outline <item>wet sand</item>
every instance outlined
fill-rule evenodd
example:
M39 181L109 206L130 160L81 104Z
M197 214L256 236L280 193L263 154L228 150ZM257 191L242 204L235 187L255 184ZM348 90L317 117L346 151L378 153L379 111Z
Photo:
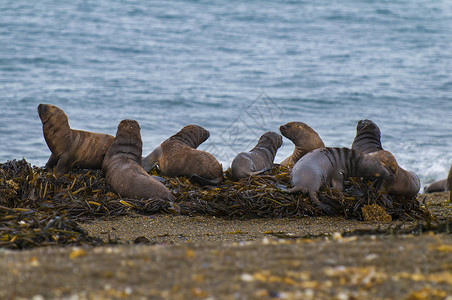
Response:
M347 236L343 234L359 229L384 229L400 225L400 220L387 223L354 221L336 217L280 219L227 220L206 216L141 215L123 217L108 221L98 221L82 224L91 236L118 241L119 245L92 247L47 247L22 251L0 250L0 299L52 299L56 298L81 299L252 299L452 299L452 235L427 233L420 235L378 235L370 234ZM447 201L450 193L438 193L427 196L419 195L420 200L425 202L434 215L443 220L452 218L452 206ZM413 226L417 221L404 222L403 227Z

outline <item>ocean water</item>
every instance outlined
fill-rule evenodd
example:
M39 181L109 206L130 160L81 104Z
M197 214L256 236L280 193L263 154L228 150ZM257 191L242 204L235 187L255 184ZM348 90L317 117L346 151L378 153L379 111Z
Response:
M249 150L266 130L278 131L280 125L290 121L302 121L314 128L328 146L351 147L357 121L366 118L375 121L381 129L383 147L394 154L401 166L418 174L423 184L446 177L452 158L452 8L449 1L398 0L284 1L152 1L139 0L57 1L2 0L0 4L0 162L24 158L34 165L43 166L50 154L42 134L42 126L36 110L39 103L50 103L62 108L68 116L71 128L115 134L118 122L128 117L140 122L144 155L187 124L198 124L210 130L210 138L198 148L216 155L226 170L237 152ZM274 162L279 162L292 153L293 144L284 138L284 145L279 150Z

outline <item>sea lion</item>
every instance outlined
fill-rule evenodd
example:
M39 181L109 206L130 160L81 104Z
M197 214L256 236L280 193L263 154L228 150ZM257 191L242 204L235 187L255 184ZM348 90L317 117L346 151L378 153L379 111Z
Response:
M61 173L65 173L75 167L94 169L100 169L106 152L115 138L111 135L102 133L97 133L71 129L68 122L68 118L64 111L54 105L46 104L38 104L38 111L43 127L43 134L46 142L52 154L46 164L46 168L52 168L56 165L56 172Z
M432 183L424 188L424 192L427 193L439 192L450 191L452 188L452 164L451 166L448 175L449 176L445 179L439 180Z
M281 162L280 164L287 167L291 167L304 155L312 150L325 147L325 145L322 140L317 133L311 127L306 124L302 122L291 122L280 126L280 130L281 134L290 140L295 144L295 148L292 154Z
M158 164L162 175L173 177L176 176L184 176L196 182L206 185L215 185L223 181L223 174L222 167L215 157L209 153L204 151L195 149L208 138L210 134L205 128L197 125L187 125L178 132L163 142L146 157L142 161L143 168L148 172L156 165Z
M383 180L381 191L394 195L410 198L416 196L420 189L420 181L418 176L414 172L406 170L399 166L394 156L388 151L384 150L381 144L381 134L379 128L372 120L359 120L356 128L357 132L351 148L364 154L372 156L377 158L395 173L395 177L389 182L387 178Z
M381 178L390 179L394 176L390 170L383 165L377 158L365 155L360 152L346 148L337 148L327 147L314 150L308 153L298 160L292 169L290 176L291 185L294 187L288 190L290 193L299 192L309 195L312 202L326 212L330 212L330 208L319 200L317 196L318 191L326 186L330 186L335 189L342 191L345 180L349 177Z
M260 138L256 146L248 152L241 152L232 160L231 169L232 179L237 180L253 175L257 175L272 168L274 159L278 148L280 148L282 144L282 137L278 133L269 131L263 134Z
M125 119L121 121L118 127L116 135L113 142L107 152L102 165L102 169L108 182L114 191L122 197L128 198L145 199L159 199L173 201L174 198L170 191L160 182L155 179L150 175L141 167L142 149L142 142L140 132L140 127L137 121Z

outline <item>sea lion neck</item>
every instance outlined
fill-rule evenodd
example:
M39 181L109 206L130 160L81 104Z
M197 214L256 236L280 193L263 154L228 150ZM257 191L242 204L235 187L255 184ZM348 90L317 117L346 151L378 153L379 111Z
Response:
M356 128L356 135L352 143L352 147L351 148L365 153L369 153L378 151L383 150L381 143L381 133L379 127L373 121L366 119L358 121Z
M118 126L115 142L111 147L114 155L122 153L124 156L128 156L134 160L141 163L142 149L142 142L140 130L140 127L137 121L133 120L126 119L122 120Z
M210 135L209 131L208 131L202 127L197 125L190 125L186 126L181 130L177 133L169 138L167 139L170 141L176 140L181 142L189 146L190 147L195 149L209 137Z
M258 142L254 148L251 151L259 149L268 149L271 153L273 157L276 155L277 149L281 147L282 143L282 138L279 134L272 132L268 132L263 135L260 138Z

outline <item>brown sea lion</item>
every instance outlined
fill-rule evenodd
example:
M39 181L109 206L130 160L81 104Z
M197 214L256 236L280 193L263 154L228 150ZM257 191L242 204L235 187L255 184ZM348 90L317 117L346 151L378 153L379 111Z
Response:
M75 167L94 169L100 169L106 152L115 138L112 135L71 129L68 122L68 118L62 109L49 104L38 104L38 112L42 122L43 128L43 134L46 142L52 154L46 164L47 169L56 166L57 173L65 173Z
M215 157L209 153L204 151L195 149L210 136L209 132L201 126L195 125L187 125L177 133L166 140L161 144L146 157L142 161L143 168L148 172L156 165L158 164L162 175L173 177L176 176L184 176L201 184L206 184L215 185L223 181L223 174L222 167Z
M260 138L256 146L248 152L241 152L232 160L231 168L232 180L238 180L253 175L257 175L266 171L272 168L274 159L278 148L280 148L282 144L282 137L277 133L269 131L263 134Z
M389 152L383 149L381 142L381 135L379 127L373 121L365 119L367 120L360 120L357 125L357 132L351 148L364 154L370 155L376 157L388 167L395 171L395 176L390 182L387 179L383 180L382 187L382 191L386 192L390 194L410 198L416 196L420 189L420 181L418 176L414 172L408 171L399 166L394 156Z
M325 187L330 186L335 189L343 191L344 180L350 177L379 178L384 178L390 180L394 175L391 171L380 162L377 158L365 155L360 152L346 148L335 148L327 147L314 150L308 153L298 160L292 169L290 176L291 184L294 187L288 190L292 193L299 192L309 195L312 202L326 212L330 212L330 208L319 200L317 196L318 191Z
M137 121L133 120L122 120L118 126L117 132L113 142L107 152L102 165L102 169L106 176L107 181L111 185L112 189L122 197L128 198L145 199L159 199L171 201L175 199L170 191L160 182L155 179L150 175L141 167L142 147L142 142L140 132L140 127Z
M450 191L452 188L452 164L451 166L448 175L449 176L445 179L439 180L434 182L430 184L424 188L424 192L427 193L439 192Z
M295 144L295 148L292 154L281 162L280 164L287 167L291 167L304 155L312 150L325 147L325 145L322 140L317 133L311 127L306 124L302 122L290 122L286 124L279 127L281 134L290 140Z

